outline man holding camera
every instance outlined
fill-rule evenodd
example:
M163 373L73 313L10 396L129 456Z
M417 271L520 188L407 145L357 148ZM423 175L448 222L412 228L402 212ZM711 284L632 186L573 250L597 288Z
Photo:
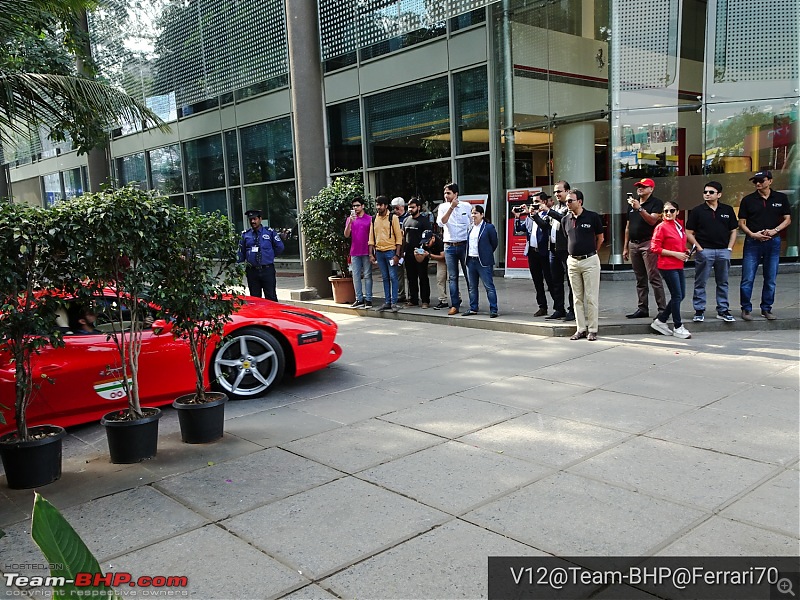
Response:
M636 287L638 299L637 310L625 316L630 319L649 317L649 298L648 281L652 288L659 313L664 313L667 304L662 279L657 267L657 256L650 252L650 243L655 226L659 223L664 203L653 195L655 183L651 178L643 178L635 183L637 198L628 193L629 208L624 236L623 253L623 260L630 260L636 279Z
M530 206L522 205L511 210L515 216L514 228L516 232L525 233L527 242L524 254L527 258L529 267L536 293L536 300L539 308L534 317L546 316L548 314L547 299L545 291L545 282L552 297L552 284L549 261L550 229L549 221L544 221L549 209L545 203L544 208L541 204L551 197L540 191L538 194L529 196ZM561 301L561 317L565 315Z

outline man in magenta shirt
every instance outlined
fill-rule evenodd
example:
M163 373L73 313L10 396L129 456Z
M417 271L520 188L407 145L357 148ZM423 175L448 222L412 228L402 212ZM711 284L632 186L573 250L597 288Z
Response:
M345 237L351 238L351 247L350 252L352 273L356 299L350 308L372 308L372 268L368 243L371 222L371 218L364 210L363 199L356 197L352 202L352 211L346 222L344 233ZM365 281L365 294L362 290L362 276Z

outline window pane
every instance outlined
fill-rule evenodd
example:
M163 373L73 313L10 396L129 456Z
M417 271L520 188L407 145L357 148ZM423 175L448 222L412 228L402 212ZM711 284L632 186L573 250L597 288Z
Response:
M78 196L83 195L83 185L81 175L81 168L76 168L63 172L64 187L65 195L67 199Z
M214 135L208 137L190 141L183 143L187 177L187 191L224 187L224 168L221 135Z
M225 190L217 190L213 191L191 194L187 195L189 208L198 208L202 211L207 213L211 212L218 211L224 215L228 216L226 194Z
M44 191L45 206L51 206L64 199L61 189L61 180L59 172L42 176Z
M248 226L244 219L244 213L242 205L242 193L241 188L238 187L234 188L229 188L231 212L230 219L234 228L238 231Z
M487 74L485 66L458 73L453 76L455 91L456 125L458 129L456 141L456 154L464 154L485 151L489 151L488 92Z
M490 193L491 189L489 174L490 170L490 159L489 154L462 159L457 161L458 182L463 194L473 194Z
M118 182L122 186L132 183L134 183L141 188L146 188L145 154L142 152L116 159L116 166Z
M385 195L390 197L401 196L407 200L413 196L417 196L427 203L428 210L433 210L433 206L441 201L443 197L443 185L452 180L452 176L449 159L444 161L380 170L369 174L375 177L376 191L377 195ZM472 191L460 185L461 193L469 195Z
M247 209L261 209L263 222L270 227L277 229L288 228L292 230L293 234L291 238L285 242L284 256L298 257L300 253L297 237L297 210L295 185L293 181L275 184L253 186L245 188L246 205Z
M330 147L330 165L331 173L340 170L352 170L360 168L362 164L360 120L359 115L359 103L356 99L340 104L328 107L328 120Z
M225 144L227 157L228 179L228 185L240 185L240 174L239 159L237 135L236 130L225 131Z
M292 139L291 127L289 118L283 118L277 120L240 129L241 147L245 183L259 183L294 178L294 173Z
M479 8L452 18L450 22L451 31L455 32L456 31L485 21L485 8Z
M369 146L369 166L384 166L392 164L445 157L450 155L448 87L446 78L442 77L365 98L365 106Z
M152 188L167 195L179 193L183 191L179 145L177 144L155 149L149 152L152 183Z

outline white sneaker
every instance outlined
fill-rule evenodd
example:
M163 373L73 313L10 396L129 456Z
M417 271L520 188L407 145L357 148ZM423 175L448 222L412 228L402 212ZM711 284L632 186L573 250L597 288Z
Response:
M691 333L687 330L686 330L684 326L678 327L680 328L675 328L673 332L673 336L683 339L687 339L691 338Z
M672 331L667 324L662 322L656 318L651 324L651 328L657 332L661 334L669 336L673 335Z

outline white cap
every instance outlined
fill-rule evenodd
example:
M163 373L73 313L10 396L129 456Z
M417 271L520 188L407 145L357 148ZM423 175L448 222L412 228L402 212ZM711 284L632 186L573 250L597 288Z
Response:
M406 203L403 197L395 197L391 202L391 206L395 207L396 206L406 206Z

